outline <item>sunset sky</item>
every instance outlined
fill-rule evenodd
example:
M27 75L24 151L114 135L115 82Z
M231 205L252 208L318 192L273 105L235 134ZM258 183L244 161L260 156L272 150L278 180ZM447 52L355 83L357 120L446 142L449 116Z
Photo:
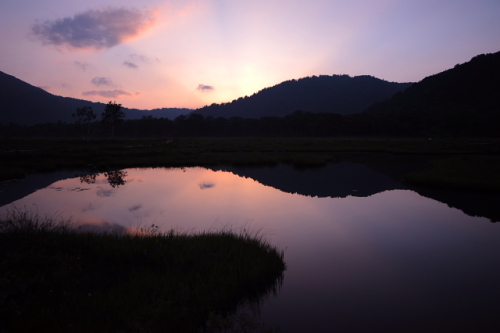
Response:
M103 102L116 101L130 108L149 109L165 107L179 107L196 108L213 103L227 102L290 79L316 75L347 74L353 76L366 74L390 81L415 82L469 60L475 55L500 51L500 0L232 0L89 0L83 1L61 0L0 0L0 70L56 95Z

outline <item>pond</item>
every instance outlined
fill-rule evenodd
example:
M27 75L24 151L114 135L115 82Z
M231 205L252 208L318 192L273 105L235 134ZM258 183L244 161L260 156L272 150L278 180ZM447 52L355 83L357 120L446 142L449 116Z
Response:
M270 295L262 302L258 320L268 327L279 327L281 332L325 332L454 331L458 330L487 331L491 323L495 323L499 308L500 290L500 224L494 222L498 213L487 206L483 217L464 214L474 207L454 208L454 203L466 200L452 199L446 203L431 198L430 191L425 192L425 196L403 184L397 179L358 163L340 162L318 169L300 171L284 164L273 168L241 169L230 167L213 168L129 169L96 174L68 172L28 176L24 181L7 183L0 187L0 214L13 207L34 209L43 214L71 217L89 231L121 231L154 224L164 231L172 229L189 232L228 229L239 231L244 229L262 233L270 243L284 250L287 267L282 285L277 295ZM494 196L475 196L490 206L499 198ZM434 192L434 197L451 198L451 194Z

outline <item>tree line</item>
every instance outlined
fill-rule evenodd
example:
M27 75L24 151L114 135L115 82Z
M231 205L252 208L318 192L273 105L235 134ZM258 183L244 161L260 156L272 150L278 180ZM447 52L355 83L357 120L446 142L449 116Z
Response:
M76 120L73 124L59 122L26 126L14 124L0 126L0 132L2 137L65 137L104 138L116 137L137 138L205 137L334 137L357 136L400 137L500 137L500 114L488 112L486 117L476 110L460 109L447 113L427 111L415 112L371 113L360 113L349 115L342 115L331 113L316 113L297 111L283 117L262 117L257 119L236 117L229 118L205 116L199 114L181 115L173 120L148 116L135 120L124 120L125 115L121 109L121 105L110 102L103 113L101 121L96 121L96 116L89 108L78 109L75 114Z

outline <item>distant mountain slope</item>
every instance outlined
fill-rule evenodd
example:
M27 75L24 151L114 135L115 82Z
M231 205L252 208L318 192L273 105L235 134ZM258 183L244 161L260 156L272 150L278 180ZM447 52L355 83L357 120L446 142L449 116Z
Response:
M477 132L477 128L481 128L482 134L494 135L500 128L500 52L490 54L484 54L476 56L466 63L457 65L453 68L426 78L400 93L385 101L368 108L366 112L379 115L379 124L387 130L388 126L393 126L393 134L421 134L426 132L430 134L437 133L452 135L469 135Z
M318 77L314 76L295 80L286 81L272 87L264 89L249 97L240 98L229 103L215 104L198 109L192 113L201 114L205 116L222 117L228 118L232 117L257 118L264 116L284 116L298 110L310 112L328 112L340 114L349 114L361 112L374 103L382 101L409 87L413 83L401 83L389 82L370 76L361 76L351 77L347 75L335 75L331 76L323 75Z
M69 98L53 95L40 88L31 85L10 75L0 72L0 124L7 124L11 122L26 125L51 122L74 122L76 119L71 116L77 108L84 106L92 106L95 113L100 115L106 105L102 103L96 103L84 100ZM172 119L181 114L186 114L192 111L191 109L173 109L165 108L148 111L124 108L127 119L138 119L150 115L154 117L164 117Z

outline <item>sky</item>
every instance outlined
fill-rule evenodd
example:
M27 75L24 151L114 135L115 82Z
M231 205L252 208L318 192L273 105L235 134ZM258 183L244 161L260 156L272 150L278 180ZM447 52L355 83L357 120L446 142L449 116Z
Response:
M180 0L85 0L0 0L0 71L13 76L56 95L106 103L113 100L128 108L149 109L168 107L197 108L214 103L226 102L252 94L283 81L316 75L346 74L351 76L368 75L395 82L417 82L428 76L468 61L475 55L500 51L500 0L494 0Z

